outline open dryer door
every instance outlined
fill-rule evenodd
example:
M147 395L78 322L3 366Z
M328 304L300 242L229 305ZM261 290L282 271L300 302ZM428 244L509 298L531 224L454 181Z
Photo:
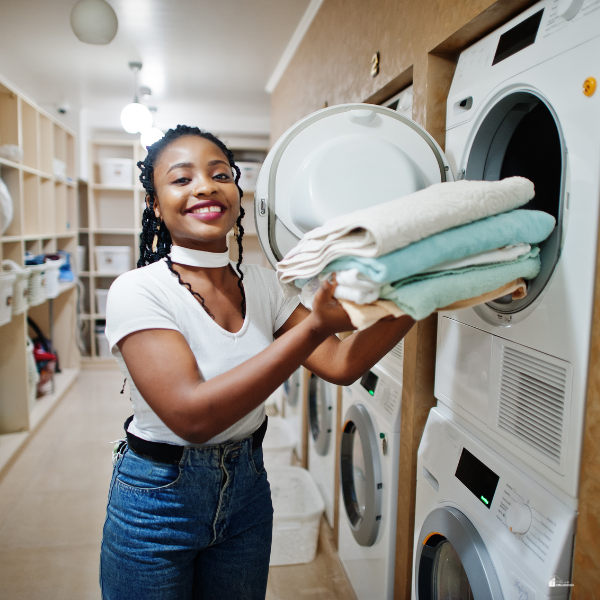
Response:
M286 404L291 407L295 407L298 403L300 392L300 387L301 369L297 369L289 378L284 381L283 386L283 399Z
M311 373L309 386L308 407L309 430L315 445L316 452L321 456L325 456L328 452L331 442L333 422L333 409L332 386L322 379Z
M305 233L323 224L327 219L392 200L414 192L436 183L454 180L449 165L440 147L428 133L413 121L388 108L365 104L347 104L327 108L308 116L289 129L277 142L265 160L257 182L255 197L255 214L256 228L263 251L273 266L296 245Z

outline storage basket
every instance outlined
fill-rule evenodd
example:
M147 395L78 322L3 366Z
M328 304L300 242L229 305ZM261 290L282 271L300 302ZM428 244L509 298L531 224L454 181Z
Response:
M133 185L133 160L125 158L105 158L100 160L100 181L102 184L116 186L129 186Z
M262 165L256 162L238 162L236 163L241 172L239 183L242 190L246 192L253 192L255 189L258 176Z
M131 246L95 246L97 272L111 274L121 274L131 269Z
M28 306L35 306L43 303L46 299L44 281L45 265L29 265L24 267L29 274L28 281L28 291L27 296L28 302Z
M96 296L97 312L98 315L106 315L107 296L109 290L105 289L96 289L95 292Z
M267 473L271 487L274 512L272 548L270 562L271 566L298 564L311 562L315 557L320 526L320 519L326 506L310 473L304 469L297 467L282 467L277 469L272 469Z
M10 323L12 316L13 287L16 279L16 275L4 272L0 274L0 326Z
M108 341L106 337L105 330L105 326L101 325L97 325L95 328L95 333L97 348L97 356L103 358L112 358Z
M77 248L76 259L76 263L75 267L76 275L78 275L85 270L86 247L80 244Z
M265 466L269 474L271 469L274 468L290 466L292 463L293 451L297 442L296 436L293 430L287 421L283 418L274 416L269 418L267 431L263 443L263 453Z
M9 272L15 275L16 277L13 288L12 311L13 316L23 313L27 308L27 299L28 293L29 275L25 268L22 267L15 262L9 259L2 260L2 268L4 272Z
M28 336L26 347L26 361L29 403L30 407L34 404L37 396L37 388L40 378L33 352L34 350L34 345L31 339Z
M51 299L56 298L59 294L60 289L59 284L60 268L65 262L64 258L57 260L48 260L45 264L45 274L43 279L43 283L45 292L45 297Z

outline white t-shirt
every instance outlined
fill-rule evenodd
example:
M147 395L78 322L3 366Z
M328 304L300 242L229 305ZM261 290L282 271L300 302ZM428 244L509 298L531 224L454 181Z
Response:
M146 440L183 445L192 445L178 436L163 423L146 402L135 386L117 344L125 336L137 331L151 329L169 329L179 331L187 341L196 359L202 378L207 380L226 372L251 358L269 346L274 339L273 335L288 319L299 303L298 298L287 299L283 296L274 271L257 265L242 265L246 298L246 316L241 330L233 334L222 328L208 315L188 289L181 285L164 260L127 272L114 281L108 294L106 314L106 333L112 353L116 358L120 369L129 382L134 414L134 418L128 429L131 433ZM263 403L226 430L206 443L214 444L241 439L248 436L259 427L264 419L265 410Z

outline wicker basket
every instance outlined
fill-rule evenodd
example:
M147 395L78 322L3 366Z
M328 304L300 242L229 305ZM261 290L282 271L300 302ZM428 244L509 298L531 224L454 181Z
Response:
M13 316L23 313L27 308L28 304L27 300L28 296L29 274L26 270L15 262L9 259L2 260L2 268L4 272L9 272L15 275L16 279L14 285L12 307L12 312Z
M46 260L44 267L45 267L45 274L43 280L45 298L56 298L59 294L60 289L59 284L60 267L66 262L63 258L59 260Z
M44 274L46 269L46 265L30 265L25 267L29 274L28 287L28 306L35 306L43 303L46 299L44 280Z

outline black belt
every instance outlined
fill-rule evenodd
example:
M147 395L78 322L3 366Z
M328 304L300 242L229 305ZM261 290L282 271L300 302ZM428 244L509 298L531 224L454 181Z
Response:
M183 455L185 447L183 446L145 440L127 431L129 425L133 419L133 415L126 420L124 425L128 446L137 454L143 457L159 462L173 464L179 463ZM252 452L260 448L267 430L268 418L266 415L264 420L260 427L251 435L252 439Z

